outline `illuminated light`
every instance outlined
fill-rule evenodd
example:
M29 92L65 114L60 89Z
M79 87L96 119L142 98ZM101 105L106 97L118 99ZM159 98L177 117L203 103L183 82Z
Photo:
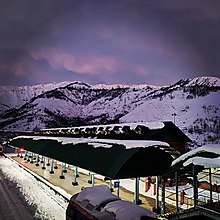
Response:
M19 152L24 152L25 151L24 148L19 148Z

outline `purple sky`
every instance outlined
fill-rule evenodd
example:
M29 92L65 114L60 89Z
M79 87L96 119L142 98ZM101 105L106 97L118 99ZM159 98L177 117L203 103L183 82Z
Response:
M0 0L0 85L29 85L43 83L80 80L91 84L104 83L110 84L114 83L167 85L173 83L181 78L192 78L198 76L220 76L220 0L186 0L182 1L170 0L62 0Z

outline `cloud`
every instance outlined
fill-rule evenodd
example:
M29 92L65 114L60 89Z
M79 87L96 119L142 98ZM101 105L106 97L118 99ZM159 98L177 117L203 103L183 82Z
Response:
M76 72L82 74L91 74L93 75L106 73L110 74L114 74L116 72L119 65L118 61L113 58L113 57L106 55L101 56L95 55L90 56L88 55L82 55L84 56L69 54L71 53L64 53L63 51L59 51L48 49L41 49L43 50L35 51L31 52L32 57L37 60L42 59L46 59L54 69L62 68L62 67L69 71Z
M119 83L127 83L148 82L152 84L159 82L164 85L181 77L207 72L211 73L219 71L220 31L219 27L220 17L220 2L215 0L210 1L200 0L179 2L168 0L159 0L158 2L141 0L131 0L121 1L115 0L107 1L91 0L61 2L57 0L38 1L32 0L25 0L13 1L12 5L10 1L4 0L1 6L0 37L0 70L3 75L8 74L14 79L12 83L16 84L16 80L32 82L44 82L44 79L55 81L70 80L84 80L88 82Z

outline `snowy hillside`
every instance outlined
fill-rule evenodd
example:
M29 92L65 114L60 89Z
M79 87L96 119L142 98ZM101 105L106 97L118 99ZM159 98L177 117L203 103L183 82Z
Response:
M62 86L68 85L71 82L63 82L59 83L43 84L42 84L31 86L13 87L15 86L0 86L0 114L2 111L10 108L19 107L27 102L32 98L45 92Z
M40 128L72 126L90 124L102 124L124 122L157 121L175 121L175 124L181 129L194 141L199 144L220 142L220 79L216 77L202 77L198 78L181 80L170 86L159 87L146 85L134 85L130 86L126 85L91 85L81 82L65 82L58 84L41 85L29 87L21 87L5 90L0 99L0 129L27 130L31 130ZM0 91L4 88L0 86Z

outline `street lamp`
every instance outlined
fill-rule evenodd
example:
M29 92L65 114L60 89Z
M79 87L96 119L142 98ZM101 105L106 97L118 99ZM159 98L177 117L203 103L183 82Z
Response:
M176 113L172 113L172 115L174 118L174 125L175 123L175 116L177 116L177 114Z

